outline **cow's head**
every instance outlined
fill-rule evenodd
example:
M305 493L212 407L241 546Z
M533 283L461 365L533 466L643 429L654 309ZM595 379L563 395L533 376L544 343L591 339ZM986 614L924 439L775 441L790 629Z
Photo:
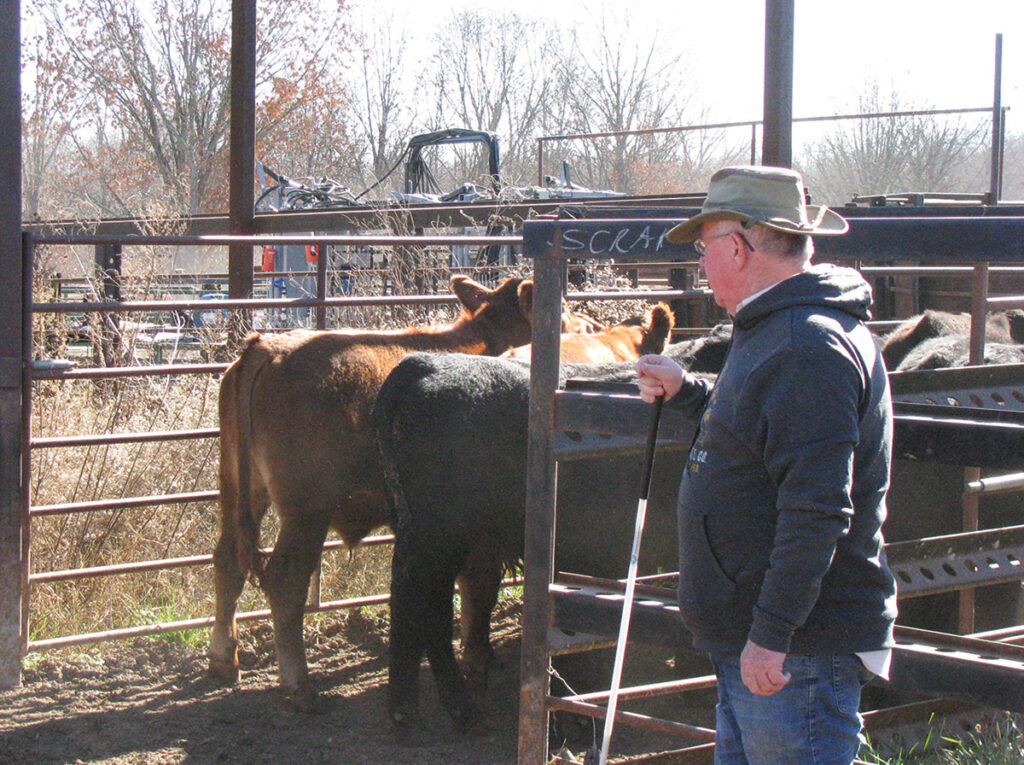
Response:
M496 288L492 290L464 275L456 275L451 278L452 289L464 308L463 321L471 323L487 342L487 355L497 355L512 347L529 343L531 333L532 293L533 282L519 278L507 278Z
M602 323L586 314L572 311L567 302L563 297L560 332L566 333L592 334L607 329L607 325ZM532 316L533 294L533 281L526 280L519 286L519 300L522 308L528 317Z
M534 286L532 280L517 278L507 278L496 288L492 290L463 275L454 275L451 281L453 291L465 309L463 319L477 324L487 338L488 354L499 354L510 348L528 344L531 340L531 323L533 306ZM561 319L561 331L595 331L604 326L591 318L572 312L564 301Z

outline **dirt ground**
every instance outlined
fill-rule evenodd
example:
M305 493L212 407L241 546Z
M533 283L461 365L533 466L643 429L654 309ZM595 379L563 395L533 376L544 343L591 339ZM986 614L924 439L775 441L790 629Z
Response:
M0 764L70 763L152 765L226 763L319 764L403 763L413 765L486 765L516 762L519 685L518 602L500 603L493 630L495 646L501 665L492 675L482 720L468 733L457 733L438 705L432 679L425 665L421 675L421 725L415 740L398 743L385 713L387 615L333 614L317 628L307 629L307 650L314 680L327 708L321 715L307 715L288 710L279 694L269 625L243 627L242 678L234 688L220 687L207 677L203 647L191 648L163 637L102 644L77 652L33 654L27 662L22 687L0 693ZM578 754L588 745L576 739L568 749Z

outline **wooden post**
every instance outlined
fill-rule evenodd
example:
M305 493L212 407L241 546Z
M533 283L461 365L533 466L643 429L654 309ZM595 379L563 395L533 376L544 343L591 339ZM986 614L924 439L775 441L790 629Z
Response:
M24 646L22 599L27 563L27 546L25 542L25 499L22 466L27 405L23 397L23 376L30 359L24 356L24 312L30 309L25 297L25 270L31 277L31 263L24 263L21 230L22 203L21 165L20 2L0 2L0 118L0 273L5 275L0 281L0 688L12 688L21 684L21 662Z

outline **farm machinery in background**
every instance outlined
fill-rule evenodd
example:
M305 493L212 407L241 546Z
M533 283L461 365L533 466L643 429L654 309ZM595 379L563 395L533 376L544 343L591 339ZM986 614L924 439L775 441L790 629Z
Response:
M498 137L488 132L457 127L413 136L396 163L380 178L362 192L356 193L331 178L291 178L258 162L256 167L260 188L256 204L257 213L319 210L380 211L378 226L391 225L390 233L422 234L423 228L395 214L405 210L456 205L460 206L514 204L615 198L626 196L616 191L591 189L572 183L569 163L563 162L561 177L545 176L543 186L513 186L503 182L500 173L500 149ZM287 245L264 248L261 271L281 272L283 276L272 278L270 286L270 297L291 297L308 294L313 288L312 278L294 274L316 270L319 253L312 247ZM425 150L435 146L479 143L484 149L487 169L482 182L466 181L447 192L443 189L425 155ZM504 269L517 264L519 253L512 248L497 246L478 247L454 246L441 255L446 262L434 262L435 267L458 268L480 267ZM342 274L341 292L345 292L347 272L382 267L385 256L368 248L363 251L347 250L332 258L330 268ZM497 214L490 215L484 224L446 227L450 234L498 235L512 233L519 227L515 219ZM400 169L404 175L402 191L390 191L384 198L371 198L371 194ZM319 233L344 233L340 231L320 231ZM396 219L401 230L395 230Z

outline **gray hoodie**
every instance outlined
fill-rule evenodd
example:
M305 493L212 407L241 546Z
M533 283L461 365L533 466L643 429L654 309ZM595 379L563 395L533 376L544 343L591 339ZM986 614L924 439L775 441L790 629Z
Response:
M881 527L885 519L892 439L892 410L885 365L864 322L870 317L871 289L856 271L825 264L817 266L779 283L740 309L734 320L733 343L717 383L687 382L675 405L703 413L680 487L678 504L681 571L679 590L680 612L698 647L714 650L738 650L748 638L770 650L808 654L861 652L891 646L896 609L895 582L885 560Z

